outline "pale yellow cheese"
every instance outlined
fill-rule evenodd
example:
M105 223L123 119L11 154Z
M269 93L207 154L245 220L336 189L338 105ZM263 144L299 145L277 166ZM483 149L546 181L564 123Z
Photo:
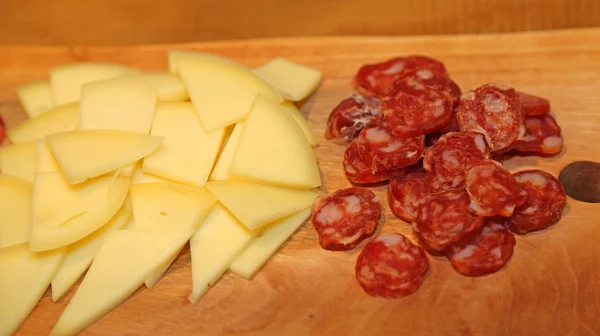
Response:
M123 205L129 189L130 177L122 177L112 173L98 177L77 185L70 185L60 172L50 172L48 173L37 173L34 179L32 205L32 224L30 240L30 247L32 251L44 251L68 245L86 237L107 223Z
M262 181L267 183L300 188L311 188L319 186L321 182L318 167L310 145L301 129L291 116L283 111L279 105L261 96L258 96L247 119L229 169L229 175L233 177Z
M168 58L169 72L176 74L178 74L179 70L177 64L180 59L186 58L211 59L215 59L222 62L229 62L233 64L238 66L243 67L243 66L235 62L230 59L217 55L199 52L196 52L184 50L168 50Z
M0 174L11 175L28 181L33 183L33 176L35 172L36 164L36 146L35 142L28 142L30 143L16 144L0 147Z
M237 144L242 133L245 124L241 122L236 124L233 130L228 139L224 143L223 148L220 154L213 170L210 176L209 180L214 181L225 180L229 178L228 171L230 165L234 155Z
M74 103L55 107L43 113L25 121L12 128L7 131L7 135L12 143L19 144L42 139L46 136L55 133L69 131L77 129L79 118L79 103Z
M61 169L70 183L75 184L83 182L91 178L96 177L135 162L155 151L163 141L162 137L154 136L132 132L113 130L79 130L54 134L46 137L46 143L52 152Z
M184 58L179 59L177 65L183 82L187 89L191 100L200 118L203 128L208 132L218 130L243 120L248 113L257 94L261 94L277 103L283 101L278 93L262 80L243 67L232 62L209 57L203 58Z
M282 244L310 217L311 211L310 207L297 213L273 223L267 226L263 229L262 234L253 239L248 246L242 253L229 267L230 271L244 278L249 279L262 267L271 256L275 254Z
M32 190L32 183L12 176L4 175L0 175L0 249L19 244L24 243L29 241L30 222Z
M290 101L285 101L280 104L283 111L288 111L294 120L295 120L302 130L307 140L312 147L316 147L318 144L318 139L316 135L312 130L309 125L306 119L294 104Z
M199 299L225 272L228 268L231 262L240 254L252 239L253 233L245 228L242 224L221 205L218 203L194 234L190 240L190 247L192 262L192 271L193 289L191 294L188 298L192 304L196 303Z
M36 140L36 162L35 173L60 172L60 168L54 156L46 144L45 140Z
M40 81L33 82L17 87L16 91L22 106L26 114L30 118L47 111L55 105L48 79Z
M299 101L304 99L310 95L317 87L322 79L322 74L319 70L303 65L295 63L282 57L278 57L259 67L252 71L270 85L279 91L283 98L293 101Z
M158 150L144 159L143 167L144 171L181 183L198 186L203 186L208 179L215 161L225 133L225 128L211 132L205 132L191 103L187 102L162 102L158 105L150 134L164 138L164 142Z
M132 178L131 185L141 184L146 183L163 183L177 185L181 185L181 184L149 173L145 173L141 167L138 167L135 171Z
M81 91L80 114L80 120L79 129L97 129L130 131L145 134L149 134L156 107L158 95L157 90L142 84L109 79L102 81L84 84Z
M138 83L154 88L158 92L158 101L184 101L189 98L187 91L178 75L171 73L140 73L138 74L125 75L114 80L116 81Z
M245 226L251 230L255 230L265 225L294 213L311 205L318 196L308 190L294 189L254 183L236 180L226 180L224 181L211 181L206 184L206 188Z
M109 221L99 229L88 236L67 247L67 252L64 260L57 273L53 278L51 283L52 291L52 298L55 303L69 290L86 271L106 238L110 233L125 226L132 217L131 212L123 208Z
M0 250L0 331L0 335L10 335L14 334L36 305L46 291L51 280L63 260L65 248L40 253L30 252L28 244L24 243Z
M81 89L82 85L95 81L99 81L114 77L137 72L135 69L116 64L102 63L93 63L77 63L64 65L53 68L50 73L50 85L54 101L56 105L66 104L68 103L80 101Z
M139 288L150 275L181 246L189 239L193 231L188 229L169 228L165 230L117 230L108 235L93 261L84 279L68 305L52 330L51 335L74 335L86 328L125 300Z
M148 289L152 289L156 284L164 275L168 270L177 257L179 255L185 244L182 245L180 250L176 251L169 259L164 262L159 266L157 266L156 270L143 282Z

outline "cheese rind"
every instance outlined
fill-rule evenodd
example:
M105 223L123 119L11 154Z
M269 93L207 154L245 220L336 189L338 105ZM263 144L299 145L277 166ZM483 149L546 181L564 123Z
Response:
M29 118L35 117L37 115L47 111L55 106L49 82L48 80L42 80L40 81L32 82L21 86L16 89L18 97L25 112Z
M212 181L207 183L206 188L245 226L251 230L255 230L265 225L294 213L311 205L317 197L316 193L306 190L285 188L236 180L227 180L225 181Z
M20 144L42 139L48 135L61 132L70 131L77 129L79 118L79 103L72 103L55 107L45 112L23 122L12 128L7 131L7 135L13 144Z
M228 139L224 142L223 149L220 154L212 172L209 179L210 181L214 181L225 180L229 178L228 171L235 152L236 147L244 127L244 123L242 122L236 124Z
M295 63L282 57L278 57L251 71L273 87L276 88L285 99L293 101L299 101L304 99L310 95L317 87L322 79L322 74L319 70L303 65Z
M130 74L119 77L114 81L138 83L155 89L158 92L158 101L186 101L189 97L187 91L183 83L178 75L171 73L141 73L137 74Z
M33 176L35 172L36 164L36 146L35 142L28 142L30 143L17 144L13 144L6 146L0 147L0 174L9 175L23 179L30 182L33 182Z
M31 210L32 186L30 182L12 176L4 175L0 175L0 249L19 244L24 243L29 241Z
M283 101L280 105L283 110L289 113L292 117L297 123L302 130L307 140L312 147L316 147L318 144L318 138L309 125L306 119L294 104L290 101Z

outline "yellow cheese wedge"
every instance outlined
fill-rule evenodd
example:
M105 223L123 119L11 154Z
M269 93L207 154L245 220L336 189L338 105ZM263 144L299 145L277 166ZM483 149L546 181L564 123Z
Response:
M79 103L64 105L55 107L45 112L23 122L12 128L7 131L7 135L13 144L19 144L42 139L46 136L55 133L69 131L77 129L79 118Z
M258 96L247 119L235 152L234 157L229 168L229 175L233 177L262 181L272 184L301 188L311 188L319 186L321 182L318 167L310 145L301 129L291 116L283 112L277 104L263 97Z
M163 183L177 185L181 186L182 184L148 173L145 173L141 167L137 167L135 171L132 178L131 185L141 184L146 183Z
M60 172L60 168L54 156L46 144L45 140L36 140L36 163L35 172L37 173L56 172Z
M284 58L278 57L255 69L252 72L261 78L270 85L279 91L283 98L293 101L299 101L304 99L310 95L318 86L322 78L322 73L318 70L304 65L298 64Z
M81 89L80 118L79 129L97 129L130 131L145 134L149 134L155 110L158 94L156 90L143 84L127 82L122 82L118 80L107 80L85 84Z
M225 180L229 178L228 171L230 165L234 155L237 144L242 133L245 124L241 122L236 124L232 132L226 142L224 142L221 153L210 176L209 180L214 181Z
M75 63L52 68L50 74L50 85L54 101L58 105L80 101L81 89L82 85L92 82L104 80L110 78L132 73L138 72L138 70L120 65L116 64L102 63Z
M306 119L294 104L290 101L285 101L280 104L282 109L283 110L289 112L293 119L295 120L302 130L311 147L316 147L318 144L318 139L316 135L312 130L309 125Z
M229 267L230 271L246 279L250 279L297 229L310 217L311 211L310 207L297 213L273 223L267 226L263 229L262 234L253 239L248 246L242 253Z
M251 230L255 230L269 223L287 216L311 205L317 197L317 195L307 190L285 188L236 180L226 180L224 181L211 181L206 184L206 188L245 226Z
M169 72L176 74L178 74L179 70L177 64L180 59L186 58L211 59L215 59L222 62L229 62L238 66L242 66L236 63L232 60L221 56L206 53L189 51L185 50L168 50L168 60Z
M16 91L22 106L26 114L30 118L47 111L55 105L52 95L50 85L48 80L32 82L18 87Z
M31 312L46 291L51 280L62 261L64 256L64 248L41 253L30 252L28 244L24 243L0 250L0 296L0 326L0 335L12 335Z
M192 262L192 269L193 289L191 294L188 298L192 304L196 303L199 299L225 272L228 268L231 262L240 254L252 239L253 233L245 228L238 220L225 209L222 205L218 204L212 211L194 234L190 240L190 246Z
M197 57L179 58L177 65L182 80L188 91L191 100L199 116L203 127L208 132L218 130L243 120L248 113L257 94L261 94L278 103L282 101L278 93L262 80L243 67L230 61L225 61L212 57L201 58Z
M36 167L36 146L35 142L28 142L30 143L16 144L0 147L0 173L13 176L32 182Z
M60 172L40 173L35 174L33 187L32 210L33 215L30 242L31 251L44 251L68 245L84 238L98 229L108 222L122 206L129 190L130 178L121 176L111 173L92 179L84 183L76 185L70 185Z
M107 313L134 293L153 272L181 246L189 239L193 231L171 228L166 230L117 230L111 233L105 240L77 291L55 325L50 335L73 335L78 333Z
M32 183L12 176L4 175L0 175L0 249L19 244L24 243L29 241L30 221L32 190Z
M106 238L110 233L125 226L132 217L131 212L123 208L109 221L99 229L88 236L67 247L67 252L63 262L58 271L53 278L51 282L52 292L52 298L55 303L69 290L86 271Z
M151 134L164 138L164 142L158 150L144 159L143 167L144 171L181 183L198 186L203 186L208 179L215 161L225 133L225 128L211 132L205 132L191 103L181 102L164 102L158 104L156 114L153 122Z
M147 135L133 132L113 130L81 130L54 134L46 137L46 143L52 152L68 181L72 184L80 183L90 178L96 177L135 162L155 151L163 141L162 137Z
M114 81L137 83L145 85L153 88L158 92L158 101L186 101L189 97L187 91L184 86L183 83L178 75L171 73L141 73L137 74L125 75L114 80Z

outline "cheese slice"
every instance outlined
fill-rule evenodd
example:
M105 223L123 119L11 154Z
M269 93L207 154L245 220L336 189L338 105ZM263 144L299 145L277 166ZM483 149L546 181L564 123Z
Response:
M179 74L178 63L179 59L187 58L210 59L214 59L221 62L229 62L235 65L240 66L242 65L236 63L232 60L218 55L184 50L168 50L168 60L169 72L176 74Z
M35 142L36 146L36 162L35 173L60 172L60 168L54 156L46 144L45 140L38 140Z
M230 271L244 278L249 279L262 267L271 256L275 254L280 247L310 216L311 212L311 208L309 207L297 213L275 222L267 226L262 230L262 234L253 239L248 246L242 253L229 267Z
M0 250L0 296L0 326L0 335L10 335L14 334L36 305L46 291L51 280L62 261L64 256L64 248L41 253L30 252L28 244L24 243Z
M270 85L279 91L283 98L293 101L299 101L304 99L310 95L317 87L322 79L322 74L319 70L303 65L295 63L282 57L278 57L255 69L252 72L261 78Z
M32 189L32 185L30 182L14 177L6 175L0 175L0 249L19 244L24 243L29 241L29 237Z
M181 183L198 186L203 186L208 179L220 148L225 132L224 128L211 132L205 132L191 103L181 102L170 102L158 104L151 131L152 135L164 138L164 142L159 149L144 159L143 167L144 171Z
M28 142L30 143L16 144L0 147L0 173L2 174L14 176L28 181L33 183L33 176L35 172L36 164L36 146L35 142Z
M224 61L214 57L183 57L178 60L177 66L182 80L188 91L191 100L199 116L204 130L210 132L218 130L243 120L248 113L257 94L261 94L277 103L283 101L278 93L262 80L242 66L229 61Z
M71 244L89 235L107 223L123 205L129 189L130 178L121 176L111 173L92 179L84 183L76 185L70 185L59 171L35 174L33 187L32 210L33 215L30 242L31 251L43 251L57 248Z
M251 230L255 230L269 223L287 216L311 205L318 196L308 190L285 188L236 180L227 180L225 181L212 181L207 183L206 188L245 226Z
M241 122L236 124L232 132L227 140L223 146L217 162L210 176L209 180L214 181L225 180L229 178L228 171L230 165L234 155L237 144L242 133L245 124Z
M108 235L93 261L84 279L68 305L52 330L51 335L75 335L93 323L125 300L139 288L147 278L151 274L181 246L189 239L193 231L188 229L171 228L163 230L117 230Z
M48 79L40 81L32 82L18 87L16 91L22 106L29 118L35 117L37 115L47 111L55 105Z
M46 143L51 150L67 179L72 184L82 183L86 180L115 170L126 165L133 163L155 151L163 141L163 137L152 136L133 132L112 130L80 130L54 134L46 137Z
M307 140L312 147L316 147L318 144L318 139L316 135L312 130L309 125L306 119L294 104L290 101L285 101L280 104L283 111L288 112L297 123L302 130Z
M98 251L108 235L115 230L123 228L129 221L132 216L131 212L122 208L109 222L93 233L86 237L67 247L67 252L64 260L60 268L51 281L52 293L53 302L57 302L77 281L85 272L89 267Z
M128 82L122 82L118 80L107 80L85 84L81 89L80 118L79 130L91 129L120 130L148 134L150 130L155 111L158 94L156 90L143 84Z
M193 289L191 294L188 298L192 304L196 303L199 299L225 272L228 268L231 262L240 254L252 239L253 233L245 228L242 224L221 205L218 203L194 234L190 240L190 246L192 262L192 269Z
M95 81L99 81L114 77L120 76L126 74L138 72L138 70L120 65L116 64L102 63L93 63L77 63L60 66L51 69L50 76L50 86L54 102L58 105L80 101L81 89L82 85Z
M182 184L148 173L145 173L141 167L138 167L135 171L132 178L131 185L141 184L148 183L162 183L171 184L175 185L182 186Z
M55 107L46 112L27 120L8 130L7 135L11 142L15 144L25 143L41 139L48 135L60 132L75 130L77 127L79 119L79 103L64 105Z
M319 186L321 182L318 167L310 145L301 129L291 116L283 112L279 105L261 96L258 96L247 119L229 169L229 176L261 181L277 185L307 189Z
M180 78L177 74L169 73L141 73L126 75L113 80L123 82L137 83L148 86L156 90L158 94L158 101L186 101L189 97L187 91Z

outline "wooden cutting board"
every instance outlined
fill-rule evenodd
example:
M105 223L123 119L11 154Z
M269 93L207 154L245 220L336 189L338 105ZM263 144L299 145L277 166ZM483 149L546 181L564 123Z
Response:
M249 282L228 273L193 307L186 298L191 289L190 251L183 252L166 275L152 291L143 288L84 332L89 335L122 335L126 334L163 335L569 335L596 335L600 333L600 204L583 203L569 198L563 221L546 231L517 237L515 254L507 267L494 275L478 278L468 278L456 274L445 259L431 256L432 270L418 293L396 301L374 298L365 295L354 278L354 264L363 244L350 252L328 252L319 247L312 225L305 224L275 257ZM315 150L323 177L323 188L329 192L351 185L344 177L341 162L344 148L326 141L323 136L327 116L333 107L352 92L351 80L360 65L406 54L425 54L442 60L462 89L469 89L488 82L504 83L550 99L565 138L565 150L559 155L548 159L532 156L511 158L504 164L511 169L523 166L537 166L557 175L566 164L578 160L600 161L600 29L520 34L397 38L389 37L356 37L281 39L128 47L77 48L0 47L0 113L11 127L24 118L13 89L18 85L47 77L49 68L64 63L80 61L118 62L148 70L166 70L166 50L173 48L201 50L231 57L251 67L259 65L278 55L322 70L325 78L317 93L303 104L302 110L320 138L320 146ZM55 305L47 293L20 330L19 334L40 335L49 332L74 293L72 292ZM411 237L410 225L394 218L386 204L381 232L398 232ZM386 186L374 188L384 201Z

